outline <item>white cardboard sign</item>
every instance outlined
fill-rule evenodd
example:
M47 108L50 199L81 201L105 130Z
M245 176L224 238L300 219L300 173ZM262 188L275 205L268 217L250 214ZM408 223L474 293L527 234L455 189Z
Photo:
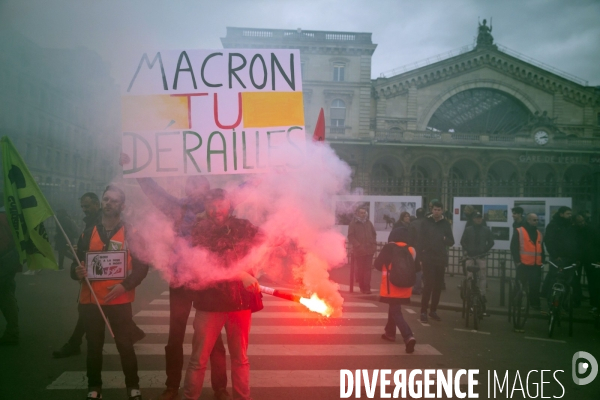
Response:
M88 278L90 280L125 279L128 266L127 265L127 251L112 251L108 252L86 252L86 262Z
M125 155L123 173L125 177L151 177L208 174L228 174L260 172L273 167L298 167L303 161L305 136L302 85L299 49L221 49L217 50L197 50L163 51L144 53L128 67L129 72L122 84L122 127L123 133L122 150Z

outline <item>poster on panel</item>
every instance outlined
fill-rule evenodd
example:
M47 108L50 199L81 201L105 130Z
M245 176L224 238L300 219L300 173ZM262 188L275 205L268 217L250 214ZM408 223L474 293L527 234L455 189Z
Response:
M399 220L402 213L407 211L410 215L412 220L416 218L416 210L422 206L422 197L418 196L370 196L346 195L346 196L335 196L335 205L336 225L341 233L347 236L349 223L353 220L355 213L358 208L364 208L368 210L368 218L373 224L377 233L377 242L387 242L388 237L393 227Z
M122 127L123 175L128 178L173 176L253 173L279 167L298 167L303 161L305 134L302 87L299 50L287 49L221 49L207 50L161 51L144 53L128 66L128 74L123 78L121 99Z
M455 240L455 247L460 247L460 241L467 223L474 212L480 212L483 216L484 222L491 230L495 242L494 249L508 250L513 233L513 221L511 209L515 207L523 207L525 216L530 213L538 214L538 229L543 233L550 220L553 213L561 206L571 207L572 202L571 198L537 198L463 197L454 197L454 214L453 233Z

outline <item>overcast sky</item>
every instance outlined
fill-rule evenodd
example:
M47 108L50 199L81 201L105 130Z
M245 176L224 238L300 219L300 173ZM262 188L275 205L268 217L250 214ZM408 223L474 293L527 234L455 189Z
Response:
M9 25L43 47L66 48L84 46L98 52L115 72L127 54L139 54L144 50L206 48L222 48L220 38L225 36L227 26L240 27L369 32L378 46L373 57L372 76L377 77L380 73L472 44L476 35L478 18L493 19L493 35L496 42L522 54L588 81L590 85L600 85L600 0L497 0L424 0L420 1L386 0L163 0L0 0L0 25Z

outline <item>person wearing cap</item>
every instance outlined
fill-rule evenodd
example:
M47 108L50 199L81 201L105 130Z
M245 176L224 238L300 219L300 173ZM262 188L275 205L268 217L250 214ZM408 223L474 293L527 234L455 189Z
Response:
M484 225L482 214L475 211L472 217L473 224L465 229L460 242L462 247L468 258L466 262L466 267L470 267L476 264L479 268L479 288L485 304L486 294L486 259L487 253L491 250L494 245L493 235L489 227ZM471 275L470 271L468 274Z
M248 221L234 216L232 203L224 189L211 189L205 197L206 217L198 222L192 230L192 245L207 252L212 264L206 267L224 271L230 275L198 291L194 295L194 305L196 312L193 325L192 354L185 374L183 395L185 399L196 400L201 395L208 359L224 326L227 337L227 344L231 358L231 368L233 399L250 400L250 368L247 354L249 334L252 313L263 308L258 282L251 271L238 264L262 239L259 229Z

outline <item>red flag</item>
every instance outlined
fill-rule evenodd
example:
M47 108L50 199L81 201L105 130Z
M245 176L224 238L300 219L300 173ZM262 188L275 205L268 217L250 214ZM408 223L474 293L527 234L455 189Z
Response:
M323 107L322 109L321 107L319 115L315 128L313 136L313 141L316 142L324 142L325 140L325 123Z

